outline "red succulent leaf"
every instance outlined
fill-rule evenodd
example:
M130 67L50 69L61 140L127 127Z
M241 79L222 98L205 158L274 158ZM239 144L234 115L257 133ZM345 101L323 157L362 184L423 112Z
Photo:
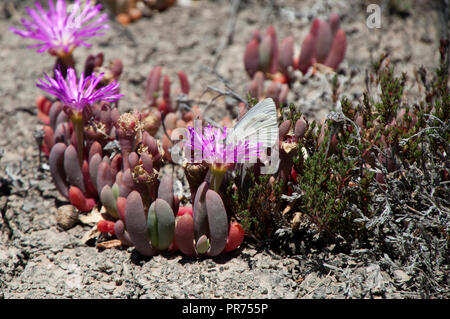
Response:
M339 29L336 33L331 47L330 52L324 64L336 70L341 62L342 62L345 56L346 50L347 45L345 32L341 29Z
M179 79L181 91L184 94L189 94L190 88L188 79L186 75L183 71L179 71L177 74Z
M69 190L69 200L74 207L83 212L87 212L91 211L94 207L96 202L92 199L87 199L79 188L75 186L71 186Z
M259 69L260 60L259 55L259 41L256 39L252 39L247 45L244 55L244 65L245 69L249 76L253 78L254 75Z
M184 214L188 214L192 216L193 216L193 207L186 207L180 206L178 210L177 216L183 216Z
M311 33L307 35L302 44L300 55L298 59L298 68L301 72L305 74L308 70L310 66L314 63L314 58L316 50L316 37L312 34Z
M115 223L111 221L104 220L100 220L97 224L97 228L100 232L104 233L108 233L112 235L116 234L115 233L114 227Z
M240 224L236 222L233 222L230 224L228 237L227 239L227 243L223 251L224 252L228 252L237 249L242 243L244 239L245 235L243 228Z

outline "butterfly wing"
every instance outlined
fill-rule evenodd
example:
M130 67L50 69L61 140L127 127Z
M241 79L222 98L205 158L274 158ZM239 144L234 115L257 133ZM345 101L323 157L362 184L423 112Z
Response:
M229 137L231 141L247 141L245 140L256 141L261 144L262 147L267 148L271 148L278 140L278 134L277 111L274 101L269 97L258 103L245 114L234 127L232 132Z

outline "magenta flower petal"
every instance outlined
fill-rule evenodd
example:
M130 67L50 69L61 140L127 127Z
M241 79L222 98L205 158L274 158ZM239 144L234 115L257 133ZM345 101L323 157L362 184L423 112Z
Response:
M262 143L252 143L249 141L227 141L227 128L221 129L209 125L203 129L203 133L197 131L192 127L188 127L185 145L189 150L193 150L202 154L201 159L209 164L226 163L242 163L249 160L256 160L263 152Z
M106 23L107 15L105 14L98 15L102 5L93 5L94 0L87 0L85 5L81 5L80 0L76 0L72 6L66 6L65 0L57 0L56 8L52 0L48 0L49 8L46 12L37 1L35 5L36 9L26 8L28 14L30 19L22 19L21 21L25 30L21 30L11 27L10 30L21 37L33 39L39 42L29 47L32 48L38 48L37 52L41 53L49 49L53 49L59 52L69 53L73 48L81 45L87 47L92 46L84 41L94 36L103 35L101 31L110 28Z
M55 69L55 80L44 73L44 79L39 79L36 86L48 93L53 95L59 99L62 103L76 111L81 112L85 107L101 101L114 102L118 101L123 95L118 93L119 91L119 83L115 81L97 90L96 87L101 80L104 74L103 73L98 76L93 74L87 77L82 73L80 78L77 83L76 75L73 68L68 68L66 81L59 70Z

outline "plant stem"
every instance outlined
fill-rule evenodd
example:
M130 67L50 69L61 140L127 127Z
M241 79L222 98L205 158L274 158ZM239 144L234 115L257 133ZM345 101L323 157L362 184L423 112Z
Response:
M224 176L227 170L227 166L218 164L214 164L211 166L212 180L210 188L214 190L215 192L219 193L220 187Z
M75 60L74 60L72 52L64 54L56 54L57 58L56 60L54 69L58 69L60 70L63 77L66 78L67 76L67 70L70 68L74 68L75 66Z
M80 167L82 167L84 158L83 154L84 146L83 118L81 113L74 113L71 117L76 136L77 144L77 150Z

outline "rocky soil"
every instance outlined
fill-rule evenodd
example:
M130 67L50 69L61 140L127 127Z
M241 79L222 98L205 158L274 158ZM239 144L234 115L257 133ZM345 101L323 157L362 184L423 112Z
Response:
M25 12L23 1L7 2L0 3L0 44L0 231L0 298L311 298L428 298L426 291L416 289L406 268L396 267L394 262L376 256L354 244L351 250L344 251L334 244L319 245L320 238L290 238L287 229L279 232L280 241L286 241L281 250L273 245L263 245L248 241L237 251L211 259L190 259L178 254L165 254L144 260L132 248L100 250L81 241L82 237L92 226L80 223L66 231L58 229L55 217L57 207L66 203L52 184L45 157L40 158L33 132L41 127L36 115L34 101L39 92L34 83L45 72L50 73L54 62L50 56L25 48L30 43L6 30L12 25L17 26ZM364 88L365 69L383 52L389 52L392 64L400 71L407 71L411 78L419 66L434 67L438 60L438 40L441 30L437 10L423 1L415 1L408 17L383 12L381 29L368 29L366 25L366 2L354 0L349 1L315 0L242 1L231 44L220 50L227 28L230 9L229 1L192 1L190 6L175 6L166 11L138 21L125 28L113 23L106 36L94 38L92 51L79 47L74 55L81 62L89 53L103 51L107 60L120 57L124 64L124 72L120 80L122 91L125 95L120 104L121 110L142 109L145 78L153 66L162 65L165 73L175 79L175 71L184 70L190 79L193 97L199 97L208 86L224 87L218 75L222 76L236 92L245 96L245 86L248 79L243 67L243 52L253 30L274 24L280 39L292 33L296 41L298 50L313 17L327 17L331 11L339 13L348 38L347 56L339 71L340 93L356 100L361 98ZM333 108L330 78L325 75L299 81L290 94L290 100L296 103L307 116L321 118ZM230 111L219 106L208 111L213 118L219 118ZM448 291L431 297L449 298ZM210 69L217 62L217 74Z

